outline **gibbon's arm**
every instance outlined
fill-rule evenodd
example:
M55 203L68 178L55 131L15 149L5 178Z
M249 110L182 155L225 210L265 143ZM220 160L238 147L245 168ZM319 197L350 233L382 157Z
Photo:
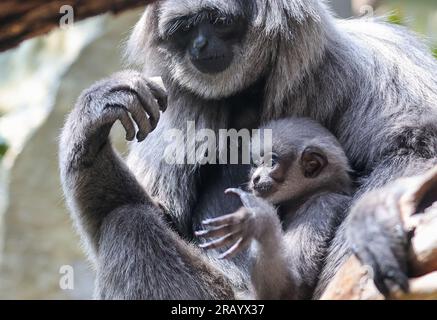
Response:
M332 240L335 236L337 230L344 218L351 202L351 196L329 192L311 197L295 212L288 212L284 222L285 228L284 241L283 245L286 249L287 264L294 283L297 299L312 299L326 260Z
M202 221L206 230L196 231L197 236L206 239L217 238L199 246L204 249L209 250L229 247L229 249L221 255L221 259L230 259L246 249L249 249L251 264L251 281L253 288L253 298L263 300L296 299L296 292L294 282L288 266L289 261L283 233L281 223L275 208L265 200L238 189L230 189L226 191L240 197L244 206L234 213L216 218Z
M311 299L318 281L330 243L344 216L351 198L345 195L328 193L311 197L298 211L286 214L284 225L286 226L284 232L276 209L265 200L238 189L229 189L228 193L237 194L243 202L244 206L232 214L204 221L203 223L207 230L197 232L196 235L203 238L218 238L200 246L205 249L216 249L226 247L231 247L220 257L225 258L231 258L248 248L252 263L251 268L251 280L254 291L253 296L257 299Z
M402 156L396 155L387 158L378 165L367 179L356 196L349 216L345 223L346 240L353 251L363 264L370 266L374 273L375 284L380 292L386 296L398 288L406 292L409 290L408 283L409 270L408 261L408 256L410 248L410 235L404 228L403 221L399 205L399 200L409 190L408 182L404 178L421 174L434 167L437 162L437 158L425 159L414 153ZM398 181L393 179L400 178Z
M142 141L156 126L159 120L161 110L165 110L166 96L163 89L143 78L141 74L133 71L125 71L116 74L109 78L101 81L82 93L68 118L61 134L60 147L60 167L62 184L66 198L76 224L80 231L85 233L91 247L96 251L99 237L99 229L104 218L113 210L124 205L150 203L151 200L112 147L109 138L110 131L114 123L119 119L126 131L126 139L132 141L136 137L138 141Z

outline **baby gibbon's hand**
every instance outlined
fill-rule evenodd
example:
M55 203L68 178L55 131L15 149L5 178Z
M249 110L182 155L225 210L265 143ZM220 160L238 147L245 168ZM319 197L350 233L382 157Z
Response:
M266 228L272 225L276 225L275 221L269 221L273 219L278 220L275 209L268 203L264 200L242 190L238 189L228 189L225 193L239 196L244 206L235 212L227 215L212 219L208 219L202 222L203 226L207 229L195 232L195 235L203 239L214 239L199 246L205 250L219 249L228 247L230 248L219 257L222 259L231 259L251 245L252 240L260 240Z

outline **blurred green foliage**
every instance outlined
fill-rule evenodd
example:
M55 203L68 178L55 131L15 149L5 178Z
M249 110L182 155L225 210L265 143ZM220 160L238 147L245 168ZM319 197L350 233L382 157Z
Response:
M387 19L389 23L400 25L404 25L404 23L405 19L400 10L394 10L388 15Z

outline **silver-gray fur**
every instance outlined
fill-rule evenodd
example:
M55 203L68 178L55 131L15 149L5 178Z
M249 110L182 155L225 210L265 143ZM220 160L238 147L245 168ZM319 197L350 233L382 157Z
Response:
M97 84L83 94L67 120L60 143L60 165L64 191L76 225L83 236L98 273L96 296L104 298L230 298L238 291L246 289L248 281L247 264L243 255L230 262L219 262L215 255L199 255L192 246L193 232L203 218L220 215L238 208L238 203L230 203L222 194L223 190L243 182L247 172L243 167L225 166L205 169L196 165L168 165L162 160L166 144L161 137L169 129L184 129L187 121L195 121L198 128L217 129L255 127L268 121L289 116L309 117L323 124L338 138L351 162L360 188L356 198L398 177L419 173L435 163L437 144L437 64L424 44L404 28L377 21L360 20L340 21L334 19L324 3L316 0L164 0L149 6L137 25L127 46L128 57L144 67L143 75L129 70ZM230 68L215 75L199 73L184 57L175 55L164 46L166 21L200 8L215 9L222 13L244 15L250 24L242 45L235 46L234 59ZM362 217L366 212L352 209L350 216L341 227L335 240L317 291L318 296L343 259L354 252L372 252L375 262L359 256L375 268L380 289L384 289L385 279L392 277L396 283L405 271L405 251L398 243L403 244L405 236L402 232L393 237L388 230L377 230L384 241L373 243L366 232L370 226ZM142 143L133 143L126 166L112 150L107 135L113 122L120 119L128 130L128 139L133 138L133 125L122 111L135 113L140 127L139 141L143 139L155 124L137 110L142 105L149 114L156 114L160 107L150 96L163 100L163 94L146 81L140 81L144 74L162 75L168 96L168 108L160 117L155 130ZM358 229L364 236L352 243L347 235Z

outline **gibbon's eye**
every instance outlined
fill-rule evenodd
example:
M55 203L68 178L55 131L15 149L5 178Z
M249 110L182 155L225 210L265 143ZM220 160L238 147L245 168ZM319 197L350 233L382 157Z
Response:
M279 162L279 156L277 154L273 153L272 155L271 153L271 159L270 157L271 162L270 162L272 167L276 166Z
M215 29L222 32L229 32L234 30L234 24L233 20L225 17L219 17L212 21L212 25L213 24Z
M224 17L222 17L215 19L216 20L212 23L217 26L221 26L230 24L228 19Z
M186 24L182 26L181 26L180 30L183 32L187 32L186 33L190 31L192 27L190 26L192 25Z
M258 166L262 166L261 165L270 167L274 167L279 164L279 157L277 154L273 153L272 154L264 155L266 156L262 157L260 161Z
M188 23L190 22L184 19L180 19L182 20L177 20L172 23L168 28L165 34L166 34L167 37L171 37L176 35L181 36L190 32L192 28L192 24Z

